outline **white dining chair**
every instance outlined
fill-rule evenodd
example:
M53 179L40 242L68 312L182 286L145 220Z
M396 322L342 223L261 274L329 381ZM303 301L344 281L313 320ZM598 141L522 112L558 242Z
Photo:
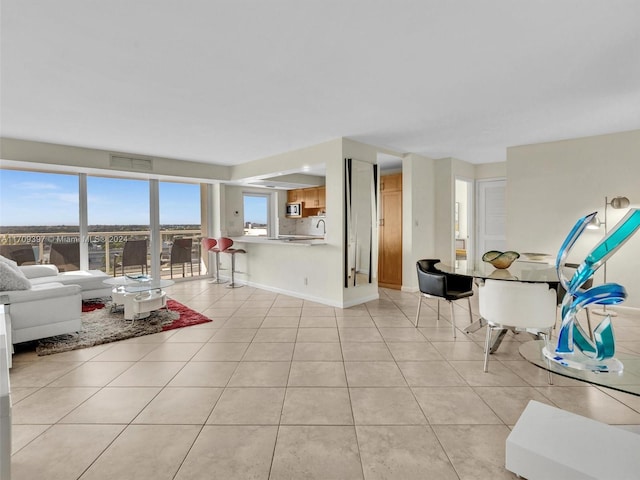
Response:
M486 279L483 285L479 285L479 309L480 315L487 323L485 347L484 372L488 372L488 365L491 346L491 339L493 331L507 329L515 331L526 331L544 339L547 348L549 348L549 340L556 318L556 311L557 291L545 283L525 283L516 281L496 280ZM549 371L549 384L553 383L550 370Z

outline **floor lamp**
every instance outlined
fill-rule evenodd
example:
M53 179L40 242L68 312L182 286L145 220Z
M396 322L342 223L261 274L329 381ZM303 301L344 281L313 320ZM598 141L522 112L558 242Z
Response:
M630 205L630 201L627 197L619 196L611 199L611 201L608 201L608 197L605 197L604 222L604 234L606 238L608 232L607 215L607 211L608 205L615 209L621 209L626 208ZM603 316L608 315L613 316L617 316L617 313L615 311L607 310L607 306L603 304L602 309L593 309L592 313ZM603 266L603 273L604 283L608 282L607 281L607 262L605 262Z

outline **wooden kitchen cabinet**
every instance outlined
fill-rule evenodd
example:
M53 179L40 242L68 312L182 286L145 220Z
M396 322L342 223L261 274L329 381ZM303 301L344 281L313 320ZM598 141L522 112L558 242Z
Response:
M289 190L287 193L287 201L290 203L302 203L302 217L314 216L325 212L326 204L326 189L323 185L322 187L316 187L301 189Z
M326 208L326 187L322 186L323 187L318 187L318 207L322 209Z
M402 285L402 174L382 176L380 180L381 202L381 210L379 232L378 284L383 287L396 289L400 289Z
M289 190L287 193L287 201L290 203L301 202L303 194L302 195L303 190L301 189L297 189L293 190Z

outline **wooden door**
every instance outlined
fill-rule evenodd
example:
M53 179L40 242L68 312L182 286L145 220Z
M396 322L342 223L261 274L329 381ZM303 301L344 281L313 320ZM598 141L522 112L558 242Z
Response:
M396 289L400 289L402 285L402 174L395 174L381 177L380 191L381 197L381 214L379 232L378 284L383 287Z

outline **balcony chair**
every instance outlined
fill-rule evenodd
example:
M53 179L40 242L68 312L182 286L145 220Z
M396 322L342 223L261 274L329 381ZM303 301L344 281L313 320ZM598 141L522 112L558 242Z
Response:
M34 251L33 246L29 244L17 244L15 245L0 245L0 255L1 255L14 261L19 265L33 265L37 263Z
M191 276L193 275L192 250L193 238L175 238L172 245L169 262L171 273L171 278L173 278L173 266L177 264L182 266L182 276L185 277L185 265L187 262L190 266Z
M487 324L485 347L484 372L488 372L489 355L493 352L491 345L492 330L501 330L524 331L543 338L548 348L550 335L556 321L557 291L545 283L526 283L514 281L485 279L484 284L479 286L479 309L481 318L485 320ZM549 371L549 384L553 383L550 370Z
M420 293L415 326L418 327L422 301L422 297L431 298L436 298L438 301L437 312L439 321L440 317L440 299L446 300L450 306L450 311L453 337L456 338L456 331L453 302L460 299L467 298L468 303L470 323L473 323L471 308L470 297L473 296L473 278L465 276L441 272L435 269L434 265L441 261L438 259L423 259L418 261L416 265L417 269L418 281Z
M235 254L246 254L246 251L244 249L240 249L232 248L233 240L229 238L225 237L221 237L218 241L218 247L222 253L226 253L231 255L231 283L226 288L239 288L245 285L239 285L235 283L235 273L242 273L240 272L236 272L235 265Z
M142 274L148 273L147 258L148 247L146 238L141 240L128 240L126 241L121 255L117 253L114 257L113 275L116 276L118 267L122 267L122 275L125 275L125 267L132 266L140 266Z
M50 252L49 263L57 266L60 272L80 270L80 246L78 242L64 242L60 243L52 242Z

